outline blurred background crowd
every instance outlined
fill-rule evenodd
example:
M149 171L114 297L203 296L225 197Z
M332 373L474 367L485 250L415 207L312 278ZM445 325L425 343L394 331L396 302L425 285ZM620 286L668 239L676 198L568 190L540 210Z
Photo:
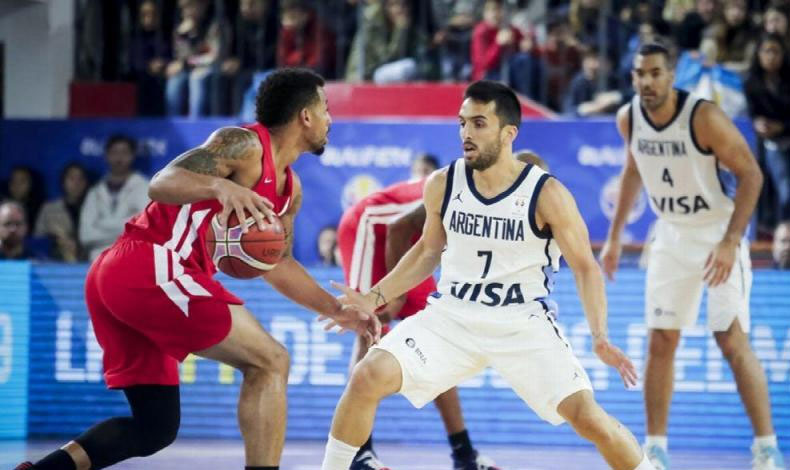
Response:
M610 115L631 98L630 69L635 50L644 42L659 40L671 47L677 58L677 85L713 99L733 117L748 117L758 140L755 152L767 177L757 217L757 239L774 242L774 263L786 269L790 264L790 70L788 20L790 1L784 0L498 0L79 0L76 4L75 80L136 83L140 116L234 116L251 119L257 84L275 67L306 66L335 81L387 84L419 81L462 82L484 78L504 81L522 94L561 115L575 119ZM16 167L0 188L6 202L0 206L0 259L45 258L73 262L88 260L112 242L122 229L124 220L146 206L146 178L133 169L137 143L121 134L107 140L105 150L108 172L99 179L74 163L62 172L62 198L44 202L40 178L28 167Z

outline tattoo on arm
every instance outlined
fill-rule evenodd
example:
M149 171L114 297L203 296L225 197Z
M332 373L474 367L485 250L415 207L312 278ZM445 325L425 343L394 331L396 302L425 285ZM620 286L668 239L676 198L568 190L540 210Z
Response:
M216 176L221 176L218 170L218 166L223 165L224 161L245 159L251 155L251 149L261 147L255 134L245 129L232 127L220 129L214 133L208 142L201 146L190 150L177 157L171 164L178 167L201 174Z
M371 290L371 295L372 293L375 297L374 302L376 307L379 307L386 304L387 302L385 298L381 292L381 289L378 287Z

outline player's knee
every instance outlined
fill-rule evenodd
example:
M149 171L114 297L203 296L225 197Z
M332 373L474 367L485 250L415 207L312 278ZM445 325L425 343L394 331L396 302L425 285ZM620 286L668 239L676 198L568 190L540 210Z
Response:
M139 456L149 456L167 447L175 441L179 427L179 422L170 423L163 423L155 428L147 429L141 432L141 438L139 448Z
M287 379L290 366L290 358L289 353L285 347L278 343L272 341L272 344L262 347L256 352L255 357L247 366L241 370L246 379L275 377Z
M613 438L614 434L613 426L613 422L598 405L592 404L591 405L579 406L572 415L567 418L569 422L580 436L592 442L597 443L605 442Z
M744 352L747 347L748 349L748 343L732 335L722 333L715 336L719 347L723 356L727 361L732 362L738 359Z
M380 398L387 394L387 390L392 380L388 371L384 370L372 361L363 360L355 366L349 384L349 389L354 395L365 396L372 398Z
M674 330L654 330L650 332L649 349L650 356L657 357L673 356L678 345L680 337L679 332Z

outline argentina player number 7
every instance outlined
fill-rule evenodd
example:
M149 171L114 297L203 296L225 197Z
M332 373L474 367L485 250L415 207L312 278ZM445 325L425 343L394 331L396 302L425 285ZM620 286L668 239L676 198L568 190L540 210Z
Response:
M485 264L483 272L480 279L485 279L489 271L491 265L492 257L492 250L479 250L477 253L478 257L483 257L484 255L486 259Z

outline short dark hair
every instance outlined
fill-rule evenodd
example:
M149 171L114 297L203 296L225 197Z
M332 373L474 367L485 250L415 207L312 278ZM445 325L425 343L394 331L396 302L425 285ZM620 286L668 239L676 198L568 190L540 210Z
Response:
M325 81L321 76L311 70L304 68L284 68L275 71L268 75L264 81L260 84L256 98L256 121L269 128L281 126L289 122L303 109L320 100L316 87L324 87Z
M415 159L418 161L422 161L436 169L440 168L440 163L438 157L429 153L425 153L420 155Z
M507 86L497 82L486 80L481 80L473 83L468 86L464 94L464 99L469 98L482 103L488 103L494 100L495 106L495 112L500 122L500 126L513 125L519 127L521 120L521 107L515 92Z
M132 154L136 154L137 145L135 140L131 137L127 135L123 134L112 134L107 140L105 144L105 153L109 151L111 147L119 143L123 143L127 144Z
M668 47L658 42L648 42L640 45L637 51L637 55L640 55L644 56L658 54L663 55L665 59L668 68L672 69L674 66L671 53Z

